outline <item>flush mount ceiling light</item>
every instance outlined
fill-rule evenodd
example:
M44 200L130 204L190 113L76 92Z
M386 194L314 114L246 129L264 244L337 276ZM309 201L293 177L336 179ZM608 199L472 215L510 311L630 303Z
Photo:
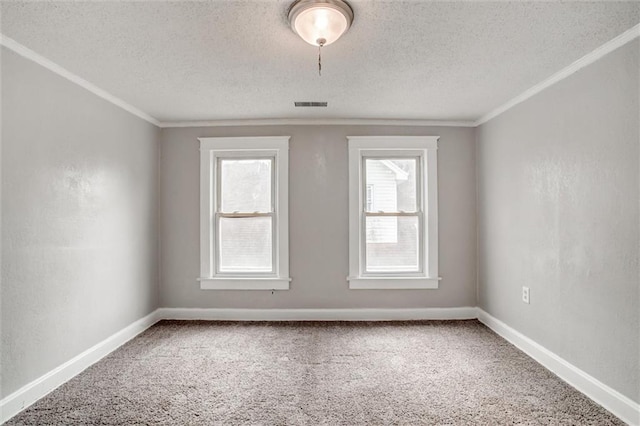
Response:
M308 43L321 49L323 47L331 44L337 40L348 30L352 23L354 16L353 11L349 4L342 0L298 0L291 5L289 10L288 17L292 30ZM321 70L320 57L320 50L319 53L319 71Z
M341 37L347 30L350 26L353 20L353 11L349 4L341 0L298 0L291 5L288 16L292 30L308 43L315 46L326 46L331 44Z

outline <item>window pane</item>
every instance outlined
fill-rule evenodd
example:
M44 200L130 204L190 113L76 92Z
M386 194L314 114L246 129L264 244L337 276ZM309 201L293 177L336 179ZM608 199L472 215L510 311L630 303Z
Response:
M417 159L413 158L388 159L382 158L367 158L365 162L366 172L366 197L365 210L374 212L381 211L389 212L400 211L413 212L417 211L417 187L416 183Z
M249 218L219 218L219 239L220 243L219 272L273 272L272 257L272 217L251 217Z
M220 159L221 190L220 211L225 212L272 212L271 199L272 159L266 158L262 159Z
M402 216L400 217L366 217L366 260L365 271L370 272L420 272L419 255L419 221L417 216Z

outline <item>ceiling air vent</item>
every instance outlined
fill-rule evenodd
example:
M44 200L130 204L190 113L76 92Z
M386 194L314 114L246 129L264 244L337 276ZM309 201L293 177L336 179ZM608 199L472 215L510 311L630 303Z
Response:
M313 101L309 102L297 101L298 102L294 102L295 107L327 107L328 103L326 102L319 102Z

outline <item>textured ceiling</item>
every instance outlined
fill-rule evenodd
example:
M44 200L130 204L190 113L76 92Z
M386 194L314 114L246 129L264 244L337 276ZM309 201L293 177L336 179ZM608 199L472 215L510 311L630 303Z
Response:
M456 2L351 0L355 15L353 26L339 41L323 50L323 76L317 74L317 51L291 32L285 16L291 1L276 0L212 1L190 2L141 1L93 2L1 2L1 33L161 121L291 118L340 118L454 120L476 120L640 22L640 2L494 2L462 1ZM293 101L328 101L329 108L294 109Z

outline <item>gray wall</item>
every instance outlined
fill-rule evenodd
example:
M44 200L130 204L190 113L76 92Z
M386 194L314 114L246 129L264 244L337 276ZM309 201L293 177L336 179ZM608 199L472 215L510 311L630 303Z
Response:
M478 128L477 162L478 178L479 307L633 400L640 401L639 282L639 65L638 61L639 43L637 39ZM531 287L531 305L521 303L521 286Z
M32 62L3 48L2 53L2 251L1 275L2 331L2 378L1 395L5 396L63 363L157 308L158 267L157 206L158 191L159 129L126 112Z
M470 128L441 128L377 126L265 126L261 127L191 128L163 129L161 155L161 278L160 305L164 307L233 308L402 308L476 306L475 130ZM439 290L349 290L346 278L348 274L348 182L347 135L441 135L438 153L439 189L439 214L440 274L443 278ZM199 274L199 143L196 137L211 136L267 136L271 135L290 135L290 273L293 280L289 291L201 291L196 280Z

